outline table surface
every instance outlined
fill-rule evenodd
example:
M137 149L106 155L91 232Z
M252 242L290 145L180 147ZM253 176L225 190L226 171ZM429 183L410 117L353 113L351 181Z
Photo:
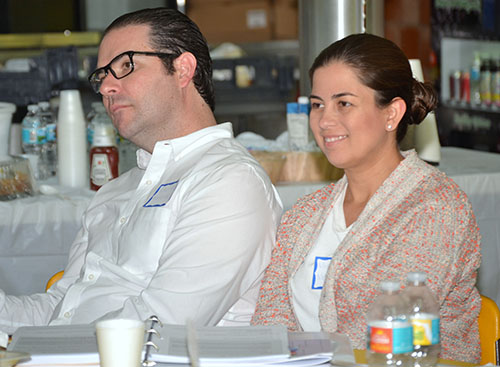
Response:
M456 361L440 359L438 362L439 365L448 365L455 366L468 367L475 366L474 364L460 361ZM365 364L367 363L366 356L366 350L358 350L356 349L352 352L354 352L354 356L357 364Z
M37 196L0 203L0 287L9 294L20 295L44 291L45 284L52 274L64 268L70 246L81 224L81 216L95 192L85 189L74 189L58 186L55 179L47 183L59 190L57 194ZM481 293L495 300L500 305L500 214L500 154L490 153L451 147L443 147L441 163L438 167L454 180L469 197L477 219L482 237L482 263L479 273L478 287ZM312 192L324 186L328 182L295 182L293 183L280 183L276 185L285 209L289 209L299 197Z

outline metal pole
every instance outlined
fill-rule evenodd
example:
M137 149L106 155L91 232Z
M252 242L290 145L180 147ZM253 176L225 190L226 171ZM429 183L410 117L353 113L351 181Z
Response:
M300 95L310 95L310 84L308 71L317 55L326 47L332 43L350 34L368 32L383 36L383 10L384 0L299 0L299 57L300 79ZM365 28L365 23L369 28Z

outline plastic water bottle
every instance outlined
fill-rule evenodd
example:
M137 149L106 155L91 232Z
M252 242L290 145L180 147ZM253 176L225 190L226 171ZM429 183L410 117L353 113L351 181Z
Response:
M370 366L410 366L410 355L413 350L413 331L408 312L409 308L408 304L400 292L400 283L393 281L383 281L380 285L381 292L374 302L369 308L367 314L368 333L367 338L368 343L367 348L367 361Z
M132 168L137 166L137 159L136 152L139 148L133 143L117 134L119 141L118 145L119 153L119 175L131 169Z
M482 105L486 106L490 106L492 101L491 98L491 62L489 58L485 58L481 63L480 74L480 91L481 101Z
M42 180L46 178L46 169L45 160L43 156L44 145L46 142L46 127L39 114L39 108L37 104L28 105L28 111L22 122L22 147L24 152L30 160L34 172L35 179Z
M52 176L56 175L57 169L57 141L56 122L54 116L51 111L49 102L45 101L42 101L38 103L41 118L44 123L46 127L46 142L43 148L43 155L46 166L48 176Z
M481 61L480 52L474 52L474 57L472 65L470 72L470 80L471 94L470 92L471 99L471 103L475 105L481 105L480 84L480 73Z
M102 102L91 102L91 110L86 117L88 122L87 129L87 140L89 150L93 144L93 138L96 125L104 121L106 122L110 120L107 114L104 106Z
M407 275L407 287L402 293L409 303L411 312L410 317L413 327L413 351L411 355L412 365L416 367L433 366L437 364L438 358L440 351L440 329L439 306L433 294L426 285L426 274L419 272L412 272Z
M309 114L310 106L308 97L304 96L298 97L298 102L287 103L287 113L286 117L287 121L287 127L289 142L289 148L293 151L305 151L308 149L308 145L312 138L309 126Z

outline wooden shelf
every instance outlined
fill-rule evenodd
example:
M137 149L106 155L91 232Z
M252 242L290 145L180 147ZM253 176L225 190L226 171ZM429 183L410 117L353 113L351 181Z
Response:
M17 49L40 48L44 48L70 46L96 46L100 43L101 36L101 32L75 32L65 31L67 32L49 33L37 33L15 34L0 34L0 49Z

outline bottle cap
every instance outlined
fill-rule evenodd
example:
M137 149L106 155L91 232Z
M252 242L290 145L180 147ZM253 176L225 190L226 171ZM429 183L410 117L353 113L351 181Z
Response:
M400 282L396 281L382 281L380 284L380 288L384 291L396 291L400 290Z
M112 125L108 124L100 123L94 127L94 131L93 140L92 146L102 147L111 146L115 146L116 142L115 131Z
M104 107L103 103L98 101L99 102L92 102L91 104L91 108L96 112L101 112L106 113L105 107Z
M51 104L47 101L40 101L39 103L38 101L38 105L42 110L45 109L49 109L50 105Z
M298 99L298 103L301 104L309 104L309 98L306 96L299 96Z
M427 277L426 273L420 272L411 272L407 274L407 280L411 283L415 284L420 283L422 283L426 281Z

